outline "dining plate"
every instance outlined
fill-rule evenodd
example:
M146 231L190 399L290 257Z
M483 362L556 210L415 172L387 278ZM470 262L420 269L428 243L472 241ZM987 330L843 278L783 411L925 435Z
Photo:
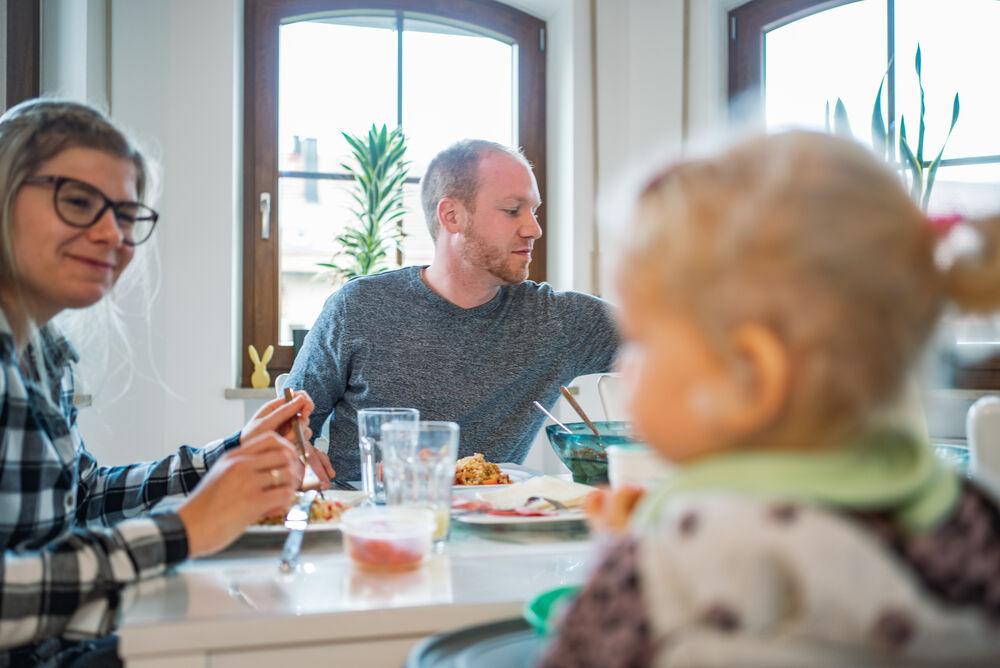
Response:
M324 499L337 502L344 506L344 510L355 505L365 498L364 492L347 490L332 489L323 491ZM270 535L287 533L288 529L282 524L272 524L266 525L254 524L247 527L244 534L253 535ZM308 533L315 533L339 530L341 523L339 516L336 520L326 521L312 520L304 530Z
M341 503L347 508L355 505L365 498L364 492L360 491L330 489L323 492L324 498ZM244 533L250 535L267 535L284 534L289 531L283 524L269 525L260 525L254 524L247 527ZM338 530L341 524L339 520L326 522L318 521L310 522L306 529L308 533L324 532ZM164 497L154 508L154 510L176 510L185 499L183 495Z
M585 512L581 509L569 509L549 515L540 516L492 515L485 513L477 513L457 514L452 518L456 521L474 525L505 526L532 525L541 525L568 522L583 522L586 518Z
M498 463L502 473L510 475L511 483L484 485L454 485L452 489L459 490L474 490L478 491L498 488L525 481L536 476L542 475L542 472L514 463Z

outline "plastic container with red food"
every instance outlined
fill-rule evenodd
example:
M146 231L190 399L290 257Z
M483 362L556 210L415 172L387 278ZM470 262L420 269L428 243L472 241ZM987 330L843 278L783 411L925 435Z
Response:
M390 506L352 508L342 515L342 529L345 552L358 568L371 572L398 572L418 568L430 552L435 523L434 514L430 509Z

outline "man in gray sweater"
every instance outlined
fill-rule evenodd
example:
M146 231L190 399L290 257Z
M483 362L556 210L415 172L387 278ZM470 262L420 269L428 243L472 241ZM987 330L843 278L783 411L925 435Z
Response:
M610 370L619 342L606 302L584 293L555 291L547 284L527 281L533 244L542 234L534 213L542 202L533 172L523 155L499 144L467 139L444 150L432 160L422 181L422 205L436 251L431 266L414 266L354 279L330 296L295 360L285 386L308 391L315 404L310 426L316 435L331 412L329 455L339 479L361 479L356 412L365 407L416 407L424 420L453 420L460 424L459 458L480 451L492 462L522 462L545 418L532 401L551 407L560 396L559 387L580 375Z

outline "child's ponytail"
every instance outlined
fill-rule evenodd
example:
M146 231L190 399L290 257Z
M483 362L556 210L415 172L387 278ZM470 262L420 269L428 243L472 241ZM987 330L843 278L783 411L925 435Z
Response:
M940 229L934 257L942 278L946 294L963 312L976 313L986 313L1000 308L1000 214L988 217L968 220L954 218L931 220Z

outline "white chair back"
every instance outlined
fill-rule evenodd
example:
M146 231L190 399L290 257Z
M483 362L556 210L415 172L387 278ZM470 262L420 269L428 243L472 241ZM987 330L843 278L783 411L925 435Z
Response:
M969 452L969 472L979 482L999 496L1000 490L1000 396L986 396L975 401L969 409L966 419L966 429Z
M605 414L606 421L627 421L628 417L624 409L622 380L618 374L604 374L598 380L598 391Z
M284 388L289 373L283 373L276 376L274 380L274 388L277 396L282 398L283 394Z

